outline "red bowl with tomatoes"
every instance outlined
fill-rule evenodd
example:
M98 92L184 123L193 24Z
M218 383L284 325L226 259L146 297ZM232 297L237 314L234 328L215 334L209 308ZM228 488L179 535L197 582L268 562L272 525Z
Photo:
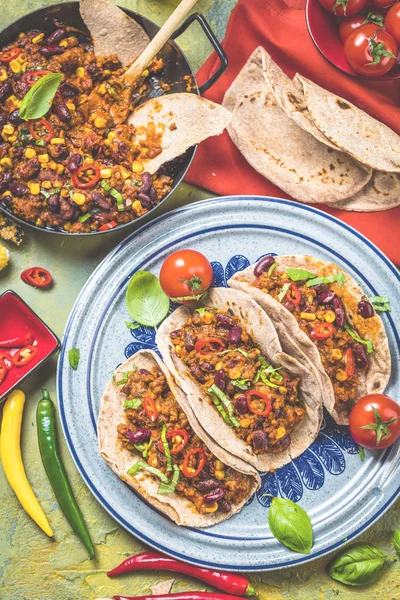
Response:
M16 387L54 354L58 350L60 343L57 337L49 328L15 292L8 290L0 296L0 402Z
M306 16L307 26L311 37L317 48L326 59L343 72L351 76L373 81L388 81L400 78L400 2L388 0L307 0L306 9Z

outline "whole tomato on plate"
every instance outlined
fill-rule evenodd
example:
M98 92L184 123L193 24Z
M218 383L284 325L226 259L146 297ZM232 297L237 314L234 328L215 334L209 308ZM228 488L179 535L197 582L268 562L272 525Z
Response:
M371 3L377 8L382 9L386 9L390 7L396 3L396 0L371 0Z
M400 437L400 406L394 400L383 394L371 394L360 399L354 406L350 414L349 421L350 432L355 441L360 445L371 450L383 449L392 445Z
M356 14L363 10L367 4L368 0L318 0L321 6L333 14L340 17L351 16Z
M398 2L393 6L391 7L386 16L385 21L385 27L387 31L391 34L398 44L400 44L400 2Z
M364 76L373 78L381 76L389 72L396 62L398 51L398 46L394 38L388 33L381 28L373 24L366 24L354 30L345 41L344 50L347 61L354 71Z
M339 33L342 40L344 42L354 30L360 27L365 24L372 23L380 27L384 27L385 18L385 14L383 11L375 10L369 10L371 11L361 13L344 19L341 22L339 26Z
M213 272L211 264L203 254L194 250L185 249L176 251L166 258L160 270L160 283L163 290L171 299L182 304L188 303L198 299L204 294L211 285L213 277Z

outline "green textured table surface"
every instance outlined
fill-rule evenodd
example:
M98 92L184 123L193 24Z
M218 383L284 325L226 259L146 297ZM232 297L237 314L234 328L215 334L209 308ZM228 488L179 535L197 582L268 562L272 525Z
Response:
M129 555L142 551L145 547L121 528L101 507L86 488L75 467L60 433L62 454L77 497L96 545L97 560L88 561L86 552L72 531L59 509L41 463L36 436L35 413L41 387L46 386L56 401L55 383L56 359L55 357L23 386L27 398L22 431L24 461L28 477L55 531L55 541L50 541L21 509L0 468L0 600L94 600L115 594L137 595L149 593L152 585L172 578L171 574L163 575L157 572L132 575L118 580L108 580L105 572ZM125 235L117 233L90 239L65 238L27 230L26 240L19 249L9 246L11 253L10 266L0 274L0 292L10 288L19 293L60 337L75 299L93 269ZM288 569L268 574L257 574L252 579L262 600L329 600L333 598L373 600L400 600L400 562L389 566L378 584L361 590L346 588L330 579L325 571L329 559L325 558L299 569ZM400 527L398 503L360 539L372 541L389 554L393 554L391 535L393 529ZM196 10L204 13L221 40L227 20L236 0L199 0ZM161 24L177 4L178 0L127 0L121 3ZM196 26L178 40L194 68L198 68L210 51L210 47ZM54 276L55 284L50 291L36 290L20 282L19 273L31 265L39 265L49 269ZM52 2L27 0L13 1L0 0L0 28L29 11ZM205 191L183 184L168 202L168 209L211 196ZM207 589L200 584L187 578L176 577L172 590Z

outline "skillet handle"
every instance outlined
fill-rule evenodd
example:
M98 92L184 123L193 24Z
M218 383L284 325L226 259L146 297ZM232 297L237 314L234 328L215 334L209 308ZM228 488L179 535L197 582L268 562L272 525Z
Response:
M199 23L218 56L220 61L220 65L216 71L199 89L201 95L211 87L221 76L226 70L228 66L228 58L220 43L212 30L204 16L198 13L194 13L188 17L180 27L176 30L172 36L173 40L178 37L195 21Z

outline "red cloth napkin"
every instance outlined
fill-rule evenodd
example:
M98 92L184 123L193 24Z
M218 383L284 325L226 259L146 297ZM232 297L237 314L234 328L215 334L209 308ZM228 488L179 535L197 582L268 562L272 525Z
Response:
M399 100L400 82L364 82L343 74L324 59L314 45L308 33L305 20L305 0L239 0L231 15L223 45L229 60L229 67L223 77L204 95L211 100L221 104L225 93L255 48L261 44L291 78L297 71L325 88L346 98L400 134L400 111L395 104ZM226 132L221 136L207 140L199 146L194 162L186 177L187 181L223 195L246 194L268 195L289 198L285 193L256 172L241 155ZM318 205L323 210L341 219L361 232L386 253L395 264L400 265L400 207L387 211L371 213L355 213L337 210ZM199 71L198 80L201 85L218 67L218 58L213 54Z

